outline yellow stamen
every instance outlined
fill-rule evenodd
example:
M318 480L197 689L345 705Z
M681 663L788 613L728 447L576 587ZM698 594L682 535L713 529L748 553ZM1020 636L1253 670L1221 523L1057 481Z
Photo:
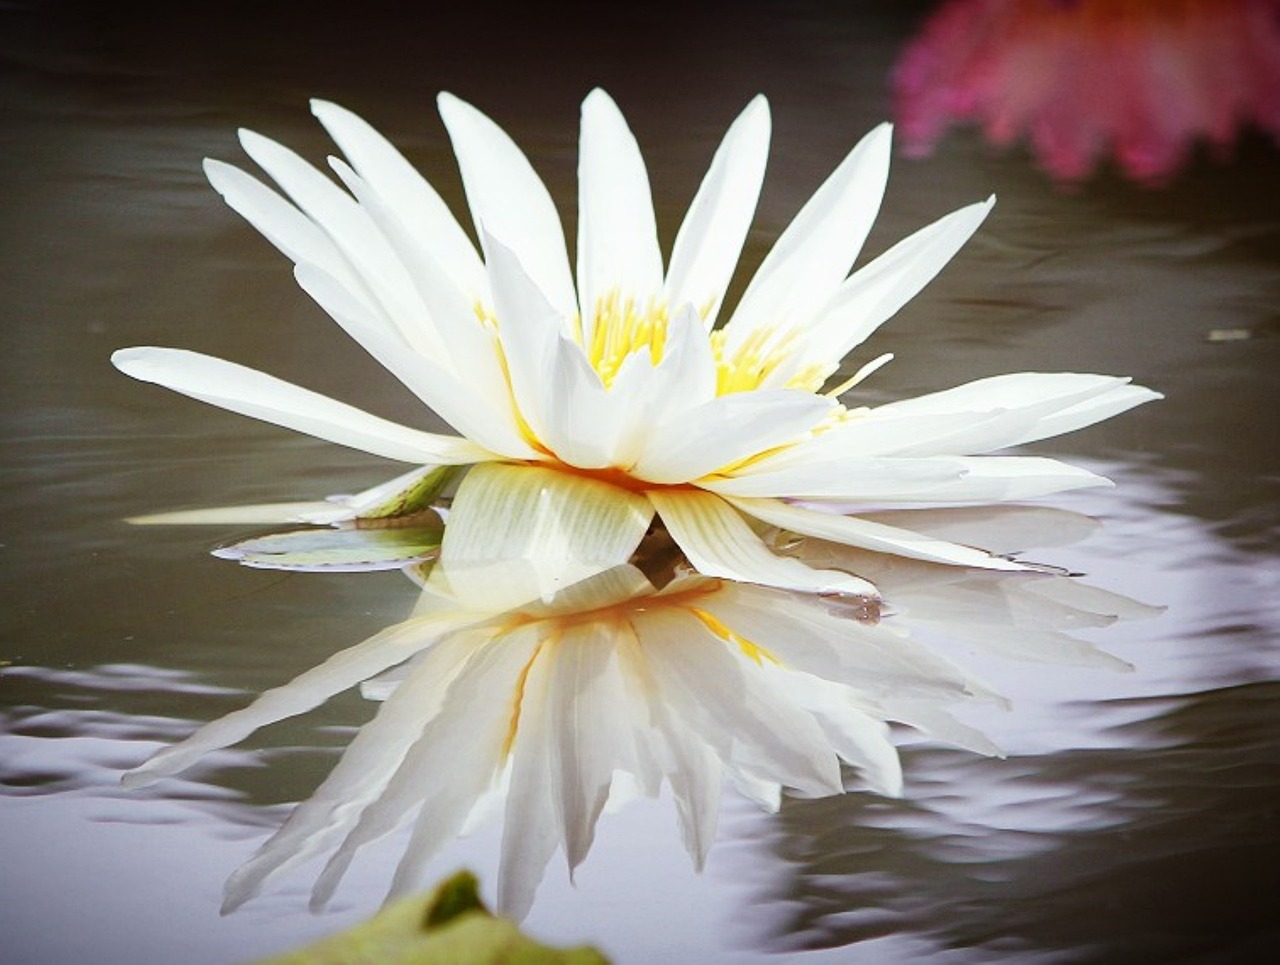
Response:
M590 335L590 345L582 345L590 363L606 387L611 386L624 361L636 352L648 350L651 364L655 366L661 362L666 342L669 318L665 303L650 302L642 308L631 298L624 298L615 290L597 300L594 311L594 322ZM579 341L583 339L581 320L576 325Z

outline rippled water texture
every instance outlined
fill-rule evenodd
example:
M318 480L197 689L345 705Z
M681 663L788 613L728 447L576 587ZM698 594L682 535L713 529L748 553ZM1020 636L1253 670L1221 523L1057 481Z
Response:
M555 23L419 9L412 16L361 3L339 16L290 4L225 6L206 23L182 5L9 3L0 8L0 122L3 501L0 714L0 956L6 963L239 962L287 948L370 915L383 896L398 841L360 857L329 914L308 915L303 872L226 918L218 917L222 881L322 779L371 706L351 693L145 792L119 789L119 774L157 748L406 614L412 598L398 573L281 576L210 558L208 550L252 530L126 527L127 515L205 505L314 497L363 488L390 474L377 461L217 411L120 377L106 361L117 346L175 344L244 362L398 419L420 412L296 288L286 263L217 199L199 170L205 155L240 162L235 127L250 126L320 159L328 148L306 100L321 95L359 111L400 145L454 204L461 190L432 98L446 88L485 109L523 144L563 207L572 211L578 101L595 84L608 88L631 120L647 159L668 241L726 124L756 91L770 96L776 124L771 166L747 261L754 261L855 139L889 113L886 72L925 4L780 2L557 7ZM705 873L689 872L666 800L607 816L574 888L553 864L527 928L554 943L591 941L619 961L1253 961L1280 947L1280 650L1277 646L1277 391L1280 362L1280 152L1260 139L1246 140L1231 163L1198 162L1165 190L1140 189L1106 175L1073 191L1055 187L1017 150L1000 155L959 131L929 160L897 159L869 255L944 212L996 192L997 210L956 262L867 347L898 354L869 389L878 401L1015 369L1124 373L1168 396L1108 423L1037 447L1111 475L1119 486L1052 501L1101 521L1089 539L1040 555L1109 590L1164 609L1162 615L1080 634L1136 667L1132 673L983 658L978 665L1015 703L978 722L1009 752L1003 761L917 742L903 747L908 789L900 802L863 794L788 803L776 817L731 798ZM437 862L439 876L464 863L491 879L497 838L482 833L460 842Z

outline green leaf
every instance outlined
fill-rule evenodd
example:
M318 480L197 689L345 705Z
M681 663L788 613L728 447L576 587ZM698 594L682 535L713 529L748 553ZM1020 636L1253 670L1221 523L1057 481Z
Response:
M608 965L608 960L593 948L583 947L561 950L540 944L522 934L514 922L493 916L481 901L475 876L463 870L438 885L430 894L409 898L391 905L366 922L301 949L259 961L258 965Z

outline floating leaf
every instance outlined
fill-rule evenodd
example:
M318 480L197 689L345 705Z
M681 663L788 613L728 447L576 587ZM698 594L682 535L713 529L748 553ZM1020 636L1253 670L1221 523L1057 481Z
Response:
M523 935L512 921L492 916L479 897L477 881L471 873L463 871L442 882L428 895L405 899L390 906L366 922L301 949L260 961L258 965L455 965L608 965L608 959L590 946L561 950L542 945Z
M235 543L215 550L213 555L238 562L248 567L305 572L365 572L400 568L432 559L438 554L443 527L436 514L421 514L413 519L413 524L372 527L365 525L347 528L308 529L272 534Z

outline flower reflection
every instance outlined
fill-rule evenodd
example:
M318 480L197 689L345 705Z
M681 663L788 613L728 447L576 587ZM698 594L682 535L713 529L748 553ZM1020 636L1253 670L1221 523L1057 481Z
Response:
M368 123L335 104L313 101L313 111L348 158L330 162L349 194L283 146L250 131L241 144L291 200L231 165L209 160L206 174L225 199L295 263L298 282L344 329L460 435L442 435L398 425L245 367L188 351L147 347L120 350L112 360L123 372L224 408L394 460L427 466L344 503L299 513L314 523L415 511L429 504L438 467L501 463L540 466L562 477L544 485L574 488L583 513L629 526L617 531L623 563L656 514L698 572L804 591L875 592L850 573L814 570L768 551L752 530L758 521L850 545L965 565L1017 568L978 550L820 510L823 501L946 504L1027 499L1107 481L1047 457L987 454L1082 428L1159 396L1122 378L1072 373L1016 373L874 408L837 401L890 357L871 360L845 378L840 363L939 272L988 215L992 200L962 208L924 228L850 275L885 192L890 158L890 126L880 125L857 144L781 235L722 326L716 324L759 197L772 125L765 98L755 97L730 127L689 209L665 267L643 158L620 110L598 89L582 104L576 274L550 194L514 141L475 108L446 93L438 102L456 154L482 255L433 189ZM462 498L452 507L455 518L479 511ZM491 503L484 511L523 524Z
M1070 181L1087 177L1103 157L1111 156L1125 176L1147 183L1165 182L1187 162L1196 143L1204 142L1223 155L1248 125L1280 139L1280 10L1274 0L951 0L940 5L901 53L892 74L897 117L909 154L927 155L952 123L977 123L991 142L1004 147L1026 137L1040 162L1054 177Z
M714 840L723 783L773 811L785 796L818 797L844 792L850 764L861 787L890 797L902 793L902 774L890 723L978 753L999 754L996 746L957 715L968 702L1005 702L971 673L921 641L936 632L1010 645L1015 656L1123 667L1066 632L1145 613L1131 602L1051 572L996 572L884 557L770 531L763 534L780 552L835 566L878 562L886 600L804 594L703 576L693 571L661 528L648 536L635 560L546 591L548 559L441 562L426 572L414 614L160 753L125 777L134 785L178 772L209 752L240 740L262 726L299 713L356 684L382 703L319 788L227 884L228 909L250 899L270 878L315 855L330 855L312 891L314 904L324 906L358 849L412 822L412 832L390 888L393 897L422 886L430 861L444 845L501 808L503 824L497 906L516 918L528 912L548 861L562 849L571 873L588 855L601 814L635 796L670 790L683 843L699 868ZM920 529L959 534L976 525L997 538L1001 523L1025 537L1029 526L1069 532L1078 519L1069 513L1008 509L925 513Z

